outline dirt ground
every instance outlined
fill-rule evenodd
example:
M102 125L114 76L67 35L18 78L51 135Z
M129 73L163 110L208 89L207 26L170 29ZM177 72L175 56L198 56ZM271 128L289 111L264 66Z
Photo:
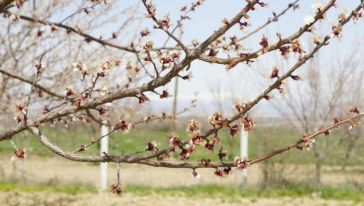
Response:
M63 206L78 206L82 205L105 206L130 205L137 206L148 206L154 204L160 206L183 206L187 205L192 206L211 206L215 205L228 206L242 206L240 205L249 206L317 206L362 206L364 203L356 203L349 201L340 201L326 200L314 198L290 198L286 197L282 198L261 198L257 199L251 198L236 198L232 199L220 198L205 198L201 197L195 198L190 198L183 196L173 197L175 196L162 196L158 195L140 196L129 194L125 194L121 196L116 196L113 194L108 193L71 195L50 193L0 193L0 205L17 206L19 205L24 206L46 206L50 205Z
M9 157L2 156L0 167L0 180L13 179L23 180L26 183L39 183L44 184L51 183L74 184L84 184L98 186L99 176L99 167L88 163L82 163L74 162L57 157L48 158L44 158L33 156L28 158L23 162L18 161L12 162ZM242 184L241 172L233 169L233 173L227 177L219 178L213 175L214 170L208 169L201 169L197 171L201 174L201 179L192 178L191 169L179 169L157 168L146 166L131 164L121 164L121 184L126 185L153 186L159 187L186 186L200 184L215 184L231 186L238 186ZM331 167L323 167L322 181L324 184L337 185L353 182L364 184L364 174L360 172L347 173L339 172L339 168ZM295 168L286 165L285 170L286 174L284 174L287 178L291 176L295 178L306 178L307 172L310 166L306 165ZM259 184L262 176L261 166L255 165L248 170L248 186L253 186ZM109 182L111 186L116 180L116 170L114 164L110 164L109 171Z
M155 195L141 196L130 193L125 193L120 197L114 194L108 192L95 194L91 193L85 193L74 195L59 193L33 192L32 193L20 192L2 192L0 195L0 205L20 206L41 206L56 205L61 206L65 205L69 206L90 205L110 206L117 205L148 205L155 204L159 206L170 205L178 206L183 205L199 206L228 205L260 206L263 205L281 206L304 205L314 206L322 205L339 206L354 205L358 206L364 204L348 201L326 200L315 197L294 198L290 197L278 198L250 198L236 197L232 198L220 197L195 197L191 198L183 195L169 196ZM84 184L98 186L99 174L99 166L86 163L73 162L56 157L48 158L44 158L33 156L27 158L24 162L18 161L14 162L10 161L10 157L5 156L1 156L0 173L0 181L12 179L22 180L26 183L57 184ZM128 185L140 185L161 187L178 186L184 186L200 184L214 184L234 186L241 185L242 180L240 171L234 171L231 175L223 178L219 178L213 175L213 170L209 169L198 170L202 177L201 179L192 178L191 170L180 170L160 168L154 168L146 166L126 164L121 164L121 182L123 186ZM323 184L339 185L352 181L364 183L364 174L359 171L344 175L340 172L337 172L339 168L329 167L325 167L323 171ZM248 186L258 185L262 174L261 167L257 165L249 168L249 175ZM115 183L116 179L116 172L115 165L110 164L109 175L109 185ZM301 171L302 175L298 175L303 177L309 166L306 165L295 169L293 175L297 176ZM288 176L293 170L289 166L286 170Z

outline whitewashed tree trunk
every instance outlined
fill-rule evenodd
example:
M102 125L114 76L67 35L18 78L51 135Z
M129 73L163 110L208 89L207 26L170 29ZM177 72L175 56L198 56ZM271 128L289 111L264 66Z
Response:
M100 155L104 155L108 153L108 137L109 129L107 125L107 121L105 120L103 120L103 124L101 126L101 136L105 136L104 138L101 139L100 144ZM108 185L108 163L104 162L101 162L100 165L100 190L103 191L107 189ZM106 136L104 135L108 135Z
M240 138L240 155L243 159L244 158L248 159L248 133L249 132L245 131L244 126L241 127ZM246 169L242 170L243 184L244 188L247 184L248 168L244 168Z

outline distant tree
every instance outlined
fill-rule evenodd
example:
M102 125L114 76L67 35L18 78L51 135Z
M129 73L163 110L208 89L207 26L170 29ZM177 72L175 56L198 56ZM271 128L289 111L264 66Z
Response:
M284 118L288 120L287 122L300 133L309 134L320 129L324 128L326 123L336 115L341 116L346 115L342 110L349 105L359 105L364 100L361 92L356 93L352 91L364 91L363 85L364 81L361 56L362 52L360 47L356 48L355 47L344 56L337 55L336 59L327 61L324 56L319 56L308 64L304 79L305 81L298 86L297 85L287 86L286 93L283 97L280 105L275 102L277 109ZM344 153L346 158L338 160L346 165L350 155L360 135L360 128L353 131L347 130L343 130L343 135L335 141L330 138L323 139L321 144L315 144L312 148L315 161L315 179L316 183L320 183L321 179L321 169L324 160L328 158L331 151L339 152L336 148L340 142L346 142L348 145ZM335 51L331 51L330 54L335 56ZM325 66L325 70L318 69Z

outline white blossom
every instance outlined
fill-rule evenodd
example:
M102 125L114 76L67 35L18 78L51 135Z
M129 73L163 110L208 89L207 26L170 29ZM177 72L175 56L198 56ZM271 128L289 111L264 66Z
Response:
M324 6L323 5L321 2L317 2L311 5L312 9L316 12L319 10L322 10Z
M314 18L312 15L307 15L309 16L304 17L304 22L307 26L308 25L314 22L315 19Z

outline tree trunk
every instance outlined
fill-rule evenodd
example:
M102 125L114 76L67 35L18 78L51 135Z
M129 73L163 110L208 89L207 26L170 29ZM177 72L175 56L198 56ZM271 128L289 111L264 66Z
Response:
M320 154L316 146L313 147L313 148L315 160L315 182L319 185L321 182L321 165L322 167L321 163L322 159Z
M315 180L317 184L320 184L321 182L321 161L319 160L320 161L316 161L315 166Z

